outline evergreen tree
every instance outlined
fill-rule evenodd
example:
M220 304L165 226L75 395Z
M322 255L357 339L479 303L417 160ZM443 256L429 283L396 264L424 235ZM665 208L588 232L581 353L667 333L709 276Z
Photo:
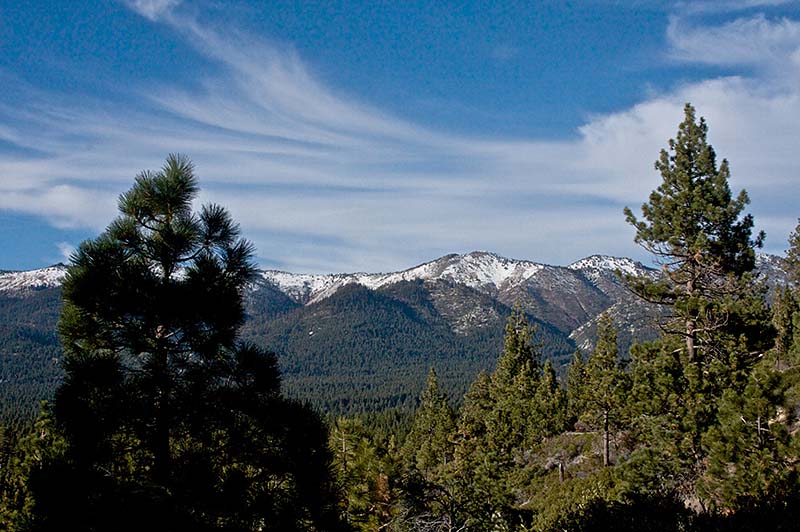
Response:
M610 466L610 435L614 429L619 428L629 388L628 376L618 358L617 331L609 315L603 315L598 326L598 339L596 347L586 365L586 377L584 401L585 408L584 419L591 426L602 431L603 465Z
M637 406L643 436L651 447L661 450L662 464L672 463L673 483L694 494L696 480L708 463L701 438L715 423L719 400L726 389L744 390L751 367L772 344L772 331L762 286L754 282L751 272L755 263L755 249L762 245L763 232L752 238L753 218L743 210L750 201L743 190L733 199L728 183L730 171L726 160L717 167L715 151L707 142L707 126L703 118L697 121L694 108L687 104L676 138L669 141L669 151L663 149L655 167L661 172L662 182L642 207L643 220L637 219L629 208L624 209L627 219L636 229L635 241L654 254L661 267L659 278L628 278L629 285L643 298L670 307L674 319L663 325L666 336L650 346L636 350L634 361L635 392L640 400Z
M403 455L409 462L407 468L418 473L428 482L436 482L440 480L442 470L452 461L453 453L453 439L455 427L454 413L445 394L440 390L437 376L435 370L431 367L427 380L426 386L420 397L420 403L415 415L411 430L406 439L403 450Z
M685 107L685 119L680 125L676 138L669 141L669 151L663 149L655 166L661 174L662 182L642 207L643 220L637 219L629 208L624 209L627 221L636 228L635 241L655 256L662 267L662 276L657 280L646 278L629 279L632 287L642 298L671 306L682 327L671 331L684 337L688 363L699 365L711 356L716 346L712 336L714 332L728 326L730 309L725 306L726 299L742 294L743 288L738 281L755 266L755 248L762 247L764 232L752 239L753 217L742 212L750 200L744 190L733 200L728 182L731 173L726 159L717 168L715 151L707 141L707 126L703 117L697 122L694 108L688 103Z
M487 530L492 528L497 501L503 499L505 492L498 478L498 471L488 459L486 443L487 439L487 421L493 405L491 394L491 378L486 372L480 372L464 396L464 402L459 412L455 442L454 461L449 469L449 476L452 480L454 496L457 500L467 530Z
M51 409L47 403L43 403L40 416L31 427L20 427L4 426L2 432L2 460L0 464L0 528L9 532L29 530L34 524L33 517L52 501L34 499L33 495L38 484L50 482L47 473L50 469L51 464L59 462L65 451L65 441L56 429Z
M730 389L725 392L719 406L718 423L704 435L704 444L709 450L708 456L709 466L700 486L702 493L718 508L735 510L753 501L783 495L795 480L790 467L793 460L789 434L786 420L781 418L791 414L782 409L784 402L785 384L781 374L775 371L771 362L758 365L750 375L742 394Z
M71 527L76 529L245 530L333 530L339 528L332 480L328 475L329 457L326 428L310 410L280 397L280 380L274 355L237 341L237 331L244 318L242 293L254 272L251 244L239 237L239 228L221 206L205 205L196 214L191 207L198 190L190 160L171 155L160 172L143 172L119 201L120 215L99 238L84 242L73 256L63 288L64 306L59 328L64 347L66 376L55 401L55 420L66 441L66 452L44 472L50 479L31 490L35 498L52 504L36 504L35 528Z
M426 386L420 397L420 402L415 414L411 430L406 438L402 451L405 464L404 487L404 507L405 521L411 530L434 530L456 528L463 518L457 494L458 481L454 482L451 472L454 453L455 417L446 395L440 390L436 371L431 367L428 376Z
M566 396L549 361L542 365L540 347L535 338L535 331L520 311L516 311L509 317L506 328L505 348L491 376L480 375L466 396L459 420L455 463L453 476L459 481L461 505L466 516L465 521L468 530L483 530L500 528L513 529L520 524L525 511L520 508L523 484L528 482L528 476L521 473L531 465L530 458L546 437L559 433L566 427Z
M787 272L791 281L794 283L795 287L800 286L800 220L798 220L798 224L795 229L790 235L789 240L789 248L786 253L785 263Z
M536 447L546 438L560 433L568 428L567 401L567 395L558 378L551 361L547 360L542 368L540 377L538 382L528 423L528 441L531 448Z
M585 399L590 390L587 389L586 363L580 350L576 350L574 356L567 369L566 382L567 406L568 420L572 424L579 420L585 409Z
M330 444L334 457L334 468L342 496L342 512L347 523L355 529L367 532L386 528L395 518L395 507L399 498L396 487L400 467L396 459L396 449L392 448L390 442L388 446L367 429L359 419L338 418L332 425L330 437Z
M797 299L796 290L791 286L777 288L772 308L773 324L776 331L774 353L776 357L776 365L780 370L787 366L791 368L800 362L793 355L797 354L795 347L800 339L800 331L795 327L797 318L800 317L800 303Z
M517 310L509 317L506 327L504 350L490 379L490 394L492 406L487 418L487 451L494 456L495 463L508 465L520 460L519 453L539 444L543 438L553 433L564 419L565 415L560 386L550 363L542 364L541 345L536 339L536 329L528 323L522 312Z
M798 289L800 285L800 223L791 234L784 264L790 280L790 285L782 287L777 290L773 304L773 322L777 333L775 341L775 352L778 358L778 367L787 366L793 376L800 368L800 293Z

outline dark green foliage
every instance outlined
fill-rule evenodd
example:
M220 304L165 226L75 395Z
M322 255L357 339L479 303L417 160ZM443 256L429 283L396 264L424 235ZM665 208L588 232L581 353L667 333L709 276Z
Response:
M567 417L569 425L574 425L578 420L584 410L584 402L586 396L589 391L587 387L586 362L580 350L576 350L573 359L568 366L565 380L567 399Z
M785 264L789 278L796 286L800 284L800 220L798 220L798 224L795 229L791 234L789 238L789 248L786 252Z
M702 117L698 122L693 106L686 104L684 121L680 124L676 138L669 141L669 151L663 149L654 167L661 173L662 182L642 207L643 221L638 220L629 208L625 210L626 218L637 230L635 241L666 261L670 261L667 271L672 287L661 295L668 300L673 300L681 295L690 296L693 290L712 291L715 287L713 277L730 273L741 275L752 270L755 264L754 247L760 247L763 235L751 240L753 221L752 215L741 216L749 200L744 190L733 200L728 183L730 172L727 160L723 160L718 169L714 150L707 142L707 125ZM688 287L687 292L682 292L684 284L693 280L695 288Z
M359 285L346 286L328 298L306 307L287 312L272 320L246 322L243 336L278 353L287 393L294 397L309 401L323 411L348 415L394 408L413 410L429 367L437 368L443 390L458 401L479 371L492 369L503 344L503 330L500 322L456 334L448 321L435 308L430 299L430 295L421 282L399 282L375 292ZM537 325L548 356L560 361L574 349L570 340L555 328L529 317ZM501 320L511 314L511 309L497 303L491 303ZM491 304L487 296L480 296L485 305ZM463 288L471 292L471 297L478 297L472 289Z
M505 347L494 372L489 376L481 374L467 393L458 423L455 458L451 471L461 519L469 530L483 530L495 527L516 527L524 521L528 512L519 506L526 476L520 474L526 467L533 451L548 437L566 429L566 396L549 361L542 365L540 347L535 338L535 329L531 327L521 313L515 312L509 318L506 328Z
M454 413L445 394L441 392L435 370L431 367L425 388L420 398L420 404L416 411L411 429L405 440L403 454L407 461L406 468L414 474L419 474L425 481L434 482L441 480L443 469L453 460L453 439L455 427Z
M730 321L731 307L737 300L751 295L746 288L750 280L746 275L755 267L755 248L762 246L763 233L752 239L753 217L742 213L750 200L744 190L733 200L728 183L730 174L727 160L723 160L718 169L714 150L707 142L707 126L703 118L697 121L694 108L687 103L684 121L680 124L676 138L669 141L669 151L663 149L655 167L661 172L662 182L642 207L643 220L637 219L629 208L625 209L626 219L636 230L635 241L651 252L662 265L663 276L657 280L645 279L628 279L634 290L646 299L671 306L680 325L672 330L683 336L686 342L687 357L692 364L701 364L726 349L713 338L721 330L730 330L739 323Z
M353 529L367 531L377 530L391 522L395 516L401 467L398 461L394 437L383 439L379 433L371 430L358 419L338 418L332 423L329 444L334 456L333 466L340 491L343 497L340 507L344 519Z
M190 205L198 190L190 162L180 156L170 156L160 173L142 172L132 189L119 199L120 215L98 239L84 242L74 256L63 288L64 306L59 326L63 342L65 379L57 391L54 409L56 425L64 439L63 451L29 471L28 492L33 503L24 516L32 530L63 528L87 530L339 530L335 487L330 476L326 426L310 409L280 396L280 379L274 355L237 340L237 332L244 320L242 293L253 273L251 244L238 238L238 228L220 206L208 205L195 214Z
M692 526L692 514L677 497L666 495L652 496L632 494L619 501L607 501L601 498L592 499L582 507L562 517L553 526L546 528L547 532L568 530L572 532L604 532L608 531L631 532L676 532L694 530Z
M792 466L794 450L790 449L791 441L786 421L778 418L794 415L784 411L786 382L781 374L773 370L771 361L765 361L751 372L746 385L741 393L731 389L725 391L719 405L718 423L705 434L703 444L708 450L708 469L701 483L701 489L717 507L738 509L753 500L761 500L795 482Z
M656 165L662 176L662 183L642 208L644 220L638 220L629 209L625 210L627 219L636 229L635 241L653 253L662 266L663 276L657 280L629 278L632 288L643 298L670 306L675 317L664 325L666 336L648 348L637 349L634 358L634 394L640 399L635 407L640 420L640 435L654 447L661 450L663 459L673 461L681 476L670 484L688 495L696 490L695 482L706 467L707 450L703 443L704 434L716 425L719 402L727 389L738 395L745 387L751 367L772 344L773 333L770 314L764 302L764 289L752 278L756 248L761 246L763 233L752 239L753 217L742 213L749 200L744 190L733 200L728 184L729 172L727 160L717 168L715 150L706 142L707 126L702 118L697 122L694 109L688 104L676 139L670 140L669 151L663 149Z
M30 515L47 502L35 499L30 495L37 483L45 480L43 472L48 470L50 465L61 457L65 450L65 441L55 428L52 414L47 405L43 403L40 417L34 422L29 424L11 423L0 426L0 529L11 531L27 530L31 525Z
M577 397L577 402L581 406L579 418L593 429L601 431L603 451L603 465L610 466L612 432L624 427L625 406L630 390L630 379L618 357L617 332L610 318L606 316L600 319L598 342L585 367L577 366L570 369L574 375L583 370L582 381L579 381L580 390L572 395ZM578 380L577 374L572 381Z
M734 513L723 514L711 512L694 513L686 507L679 497L669 494L629 494L622 499L609 502L601 498L593 499L581 507L565 515L554 524L544 529L543 532L559 532L567 530L571 532L639 531L668 532L753 532L768 531L787 532L796 530L800 512L800 500L796 492L780 496L753 500Z
M779 366L782 361L785 365L798 362L791 360L794 353L800 331L795 326L795 317L800 311L800 303L797 299L794 288L788 287L783 287L776 291L772 308L773 314L773 324L776 330L775 345L774 351L777 356Z
M61 307L60 289L44 288L37 290L28 290L23 295L11 296L0 294L0 420L11 422L31 419L37 414L40 401L52 399L55 389L61 381L63 374L61 367L61 351L55 327Z

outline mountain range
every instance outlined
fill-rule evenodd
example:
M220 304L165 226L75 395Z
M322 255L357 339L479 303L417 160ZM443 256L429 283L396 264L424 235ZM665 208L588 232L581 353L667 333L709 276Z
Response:
M400 272L314 275L268 270L260 271L246 295L247 319L241 336L277 352L287 392L333 414L413 406L429 367L436 367L443 387L458 401L479 370L491 370L502 348L504 322L515 306L536 324L544 355L562 371L577 347L586 352L592 350L598 317L607 311L619 327L621 357L632 343L654 337L663 311L640 300L625 287L619 275L658 276L658 271L627 258L593 255L563 267L505 258L492 253L474 252L461 255L451 254ZM33 410L39 400L50 396L60 379L60 351L55 330L60 306L60 286L66 274L66 265L56 265L36 271L0 272L0 394L3 415ZM773 285L786 282L779 256L759 255L758 268Z

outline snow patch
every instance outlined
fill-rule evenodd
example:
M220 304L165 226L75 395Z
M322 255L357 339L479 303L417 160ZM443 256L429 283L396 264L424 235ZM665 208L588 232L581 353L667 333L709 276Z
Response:
M67 267L62 264L59 264L41 269L28 271L20 271L0 272L0 291L17 291L29 289L57 287L62 284L67 272Z
M601 255L593 255L577 261L568 266L569 269L585 272L606 272L613 273L620 270L623 274L632 275L640 275L649 270L641 264L627 258L616 257Z
M370 274L364 273L320 275L306 274L293 274L281 271L269 270L262 273L264 279L297 302L307 304L319 301L330 296L347 284L355 283L373 290L402 281L426 281L447 280L479 289L494 291L527 281L546 267L534 262L509 259L491 253L477 251L462 255L448 255L439 259L399 272Z

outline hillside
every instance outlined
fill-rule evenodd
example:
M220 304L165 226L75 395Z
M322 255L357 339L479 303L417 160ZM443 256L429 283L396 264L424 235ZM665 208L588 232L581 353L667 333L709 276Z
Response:
M545 355L561 370L577 347L587 352L593 346L598 315L608 310L620 329L620 351L623 356L632 342L654 337L660 311L638 300L622 284L617 273L654 276L657 272L629 259L593 255L565 267L504 258L488 252L475 252L463 255L449 255L398 273L313 275L264 270L246 295L247 321L242 331L243 338L277 351L288 394L309 401L325 411L347 413L414 405L429 367L434 366L441 376L442 386L455 398L460 398L478 371L491 370L502 348L503 326L513 307L518 306L538 328ZM34 412L39 400L50 397L60 378L60 351L55 330L60 304L60 285L67 267L57 265L40 270L0 273L0 364L3 415ZM784 282L779 257L762 256L758 267L775 283Z

